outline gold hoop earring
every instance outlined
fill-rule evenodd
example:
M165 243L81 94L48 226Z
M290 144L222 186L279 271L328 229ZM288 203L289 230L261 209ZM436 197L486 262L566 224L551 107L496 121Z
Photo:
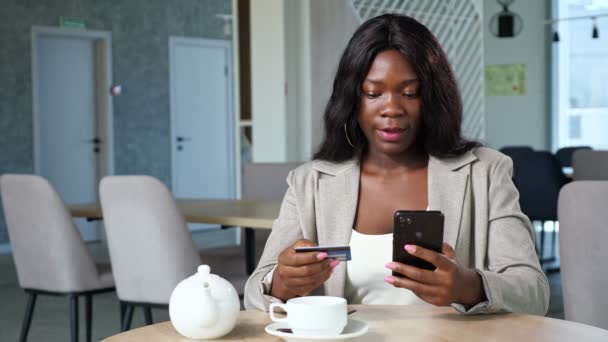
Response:
M355 147L349 138L347 131L346 122L343 127L344 127L344 131L346 139L348 143L351 147L355 148Z

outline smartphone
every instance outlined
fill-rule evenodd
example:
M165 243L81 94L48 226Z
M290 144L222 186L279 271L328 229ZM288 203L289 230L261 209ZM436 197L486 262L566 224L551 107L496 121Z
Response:
M434 271L435 267L433 264L409 254L403 247L407 244L411 244L429 249L439 253L442 252L444 221L444 215L439 211L410 211L400 210L394 213L393 244L393 261L399 262L420 268ZM393 272L393 275L400 275L400 274Z

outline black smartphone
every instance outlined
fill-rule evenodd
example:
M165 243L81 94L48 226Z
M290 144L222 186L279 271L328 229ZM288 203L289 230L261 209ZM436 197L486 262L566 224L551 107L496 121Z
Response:
M402 263L429 270L433 270L436 268L433 264L409 254L403 247L407 244L411 244L429 249L439 253L442 252L444 221L444 215L439 211L410 211L400 210L394 213L393 244L393 260ZM401 275L394 272L393 275Z

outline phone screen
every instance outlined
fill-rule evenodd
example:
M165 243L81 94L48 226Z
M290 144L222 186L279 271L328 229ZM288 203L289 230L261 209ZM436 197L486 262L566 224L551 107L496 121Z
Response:
M444 223L444 215L439 211L407 211L401 210L394 213L393 244L393 261L399 262L421 268L430 270L434 270L435 266L426 261L411 255L403 248L407 244L411 244L419 246L441 253L442 251ZM392 275L399 275L394 273Z

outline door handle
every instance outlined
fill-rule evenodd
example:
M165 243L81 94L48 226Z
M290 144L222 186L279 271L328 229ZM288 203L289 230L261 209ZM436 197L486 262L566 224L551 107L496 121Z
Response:
M178 142L182 143L181 142L189 141L193 140L189 137L185 137L179 136L176 138L177 142Z
M102 143L102 141L99 137L95 137L92 139L86 140L83 142L91 143L97 145Z

